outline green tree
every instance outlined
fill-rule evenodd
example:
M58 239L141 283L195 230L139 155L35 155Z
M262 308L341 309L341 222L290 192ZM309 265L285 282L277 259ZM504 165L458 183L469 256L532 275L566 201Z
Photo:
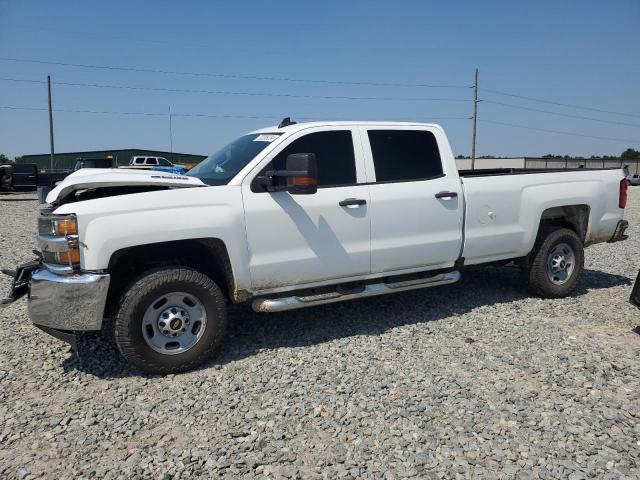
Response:
M635 159L640 158L640 151L636 151L636 150L632 148L628 148L621 154L621 158L626 159Z
M5 154L0 154L0 164L5 164L12 163L9 158L4 155Z

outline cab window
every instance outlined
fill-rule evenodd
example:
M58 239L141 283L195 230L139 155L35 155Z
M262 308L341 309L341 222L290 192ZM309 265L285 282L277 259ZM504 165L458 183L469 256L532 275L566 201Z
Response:
M376 182L392 182L425 180L442 176L443 172L440 154L435 136L430 131L412 130L369 130L368 135L372 152L376 178Z
M294 141L278 154L263 171L270 170L284 170L286 166L286 159L288 155L296 153L312 153L316 155L318 170L318 187L325 187L351 185L356 183L356 170L353 140L351 130L339 130L310 133Z

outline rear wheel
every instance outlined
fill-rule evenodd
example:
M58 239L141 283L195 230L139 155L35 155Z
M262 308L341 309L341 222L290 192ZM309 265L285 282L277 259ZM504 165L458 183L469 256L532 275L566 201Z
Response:
M584 267L584 250L582 242L576 233L570 229L557 227L553 229L546 229L541 232L527 263L523 268L523 275L525 283L534 294L547 298L557 298L567 296L575 287Z
M182 372L195 368L213 358L221 342L226 325L226 302L220 289L210 278L195 270L184 268L165 268L144 274L122 297L114 321L114 338L119 351L131 365L145 372L163 374Z

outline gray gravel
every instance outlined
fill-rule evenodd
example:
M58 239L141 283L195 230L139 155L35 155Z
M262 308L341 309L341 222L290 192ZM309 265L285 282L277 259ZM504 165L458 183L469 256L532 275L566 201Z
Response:
M65 345L29 325L24 300L0 312L0 478L122 478L143 477L166 478L464 478L639 478L640 337L630 331L640 320L640 312L627 303L632 281L640 265L640 187L630 188L630 240L616 244L595 246L587 249L587 269L575 295L562 300L544 300L530 297L517 286L515 269L505 268L470 272L456 285L280 314L255 314L245 307L234 308L230 316L230 331L220 359L196 372L163 378L143 376L127 369L108 346L92 334L82 337L80 359ZM28 196L0 197L0 265L7 267L30 259L35 243L35 219L40 206Z

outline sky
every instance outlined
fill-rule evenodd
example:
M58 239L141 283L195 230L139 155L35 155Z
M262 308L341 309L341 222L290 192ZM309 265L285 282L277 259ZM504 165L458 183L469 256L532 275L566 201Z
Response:
M440 123L445 128L455 155L471 154L474 68L479 68L477 155L534 156L548 154L584 156L622 153L628 146L640 150L640 0L592 1L412 1L225 1L66 1L0 0L0 153L13 156L49 152L46 76L52 75L55 150L61 152L125 148L145 148L207 155L243 133L280 122L281 117L290 116L295 120L401 120Z

